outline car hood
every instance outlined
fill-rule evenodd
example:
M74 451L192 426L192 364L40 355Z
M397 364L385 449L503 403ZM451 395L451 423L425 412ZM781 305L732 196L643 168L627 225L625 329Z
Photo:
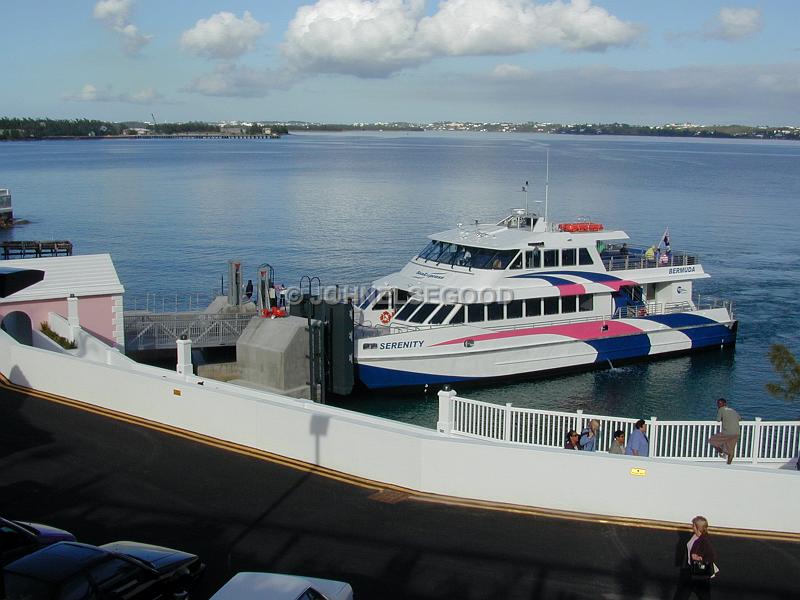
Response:
M185 564L189 564L200 559L195 555L181 551L164 547L136 542L126 541L120 541L102 545L101 548L114 552L130 556L148 565L157 571L162 572L173 570Z
M43 544L48 544L60 541L76 541L75 536L68 531L47 525L34 522L16 521L19 524L36 535L38 541Z

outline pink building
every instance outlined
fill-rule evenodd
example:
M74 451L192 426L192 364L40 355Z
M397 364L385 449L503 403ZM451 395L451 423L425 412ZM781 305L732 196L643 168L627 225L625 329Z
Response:
M54 312L68 319L68 297L73 296L77 297L78 315L81 327L114 347L124 350L123 296L124 290L109 254L98 254L1 261L0 266L21 269L37 269L45 272L43 280L6 298L0 298L0 318L4 327L13 320L18 328L20 319L29 319L32 329L39 329L41 323L47 321L49 312Z

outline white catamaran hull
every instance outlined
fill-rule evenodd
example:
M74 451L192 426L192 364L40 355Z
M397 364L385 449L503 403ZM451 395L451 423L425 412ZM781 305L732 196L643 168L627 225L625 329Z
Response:
M706 310L622 319L614 319L494 330L466 325L414 330L360 339L357 351L358 376L366 386L373 389L520 376L640 359L650 356L733 345L736 337L736 324L726 307Z

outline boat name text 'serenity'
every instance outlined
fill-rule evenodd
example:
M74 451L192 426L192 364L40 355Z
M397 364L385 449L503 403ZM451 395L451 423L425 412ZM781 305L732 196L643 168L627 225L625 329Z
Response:
M379 349L383 350L390 349L398 349L413 348L422 347L424 342L421 340L414 340L412 341L386 342L379 344Z

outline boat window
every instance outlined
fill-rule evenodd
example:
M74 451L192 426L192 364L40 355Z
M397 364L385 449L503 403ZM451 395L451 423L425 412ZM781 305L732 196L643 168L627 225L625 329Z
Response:
M431 303L424 303L409 319L409 321L417 323L423 323L427 318L439 305Z
M579 296L579 310L582 312L593 311L593 294L583 294Z
M376 310L381 311L389 309L389 293L384 293L378 300L372 308L372 310Z
M366 296L359 305L359 308L363 310L366 309L378 293L377 289L371 287L367 292Z
M523 300L514 300L507 304L506 309L506 317L509 319L518 318L522 318L522 314Z
M439 241L433 240L426 245L423 249L418 256L423 259L430 260L437 257L441 252L443 243Z
M544 314L548 315L559 314L559 297L549 297L543 299L544 309Z
M451 264L454 259L456 255L457 249L457 245L450 243L444 243L442 247L442 251L436 259L435 259L437 263Z
M554 267L558 266L558 250L544 250L544 267Z
M396 314L395 319L398 320L407 320L408 318L416 309L422 302L412 299Z
M410 293L408 291L399 289L394 289L394 308L398 309L406 303L410 297Z
M589 265L593 264L593 260L587 248L579 248L579 265Z
M562 297L562 301L561 306L562 306L561 313L573 313L577 311L577 296L566 296Z
M526 268L530 269L541 268L541 252L537 247L532 250L526 251Z
M490 268L491 262L496 253L496 251L492 249L480 248L474 248L472 251L472 258L471 267L481 269Z
M511 268L522 269L522 257L519 250L499 250L466 246L440 241L432 241L419 253L418 258L433 262L478 269L505 269L512 264Z
M434 313L429 322L431 324L439 324L443 323L446 318L455 306L456 305L450 304L443 305Z
M502 320L504 316L504 304L497 302L487 304L488 320L492 321L497 320Z
M481 322L485 320L484 311L484 304L471 304L467 305L468 319L470 323L477 322Z
M450 324L459 324L464 323L465 317L465 310L463 305L458 308L449 321Z
M561 266L572 266L576 265L576 249L572 248L564 249L561 252Z
M527 317L538 316L542 315L541 306L541 298L535 298L531 299L525 299L525 313Z

